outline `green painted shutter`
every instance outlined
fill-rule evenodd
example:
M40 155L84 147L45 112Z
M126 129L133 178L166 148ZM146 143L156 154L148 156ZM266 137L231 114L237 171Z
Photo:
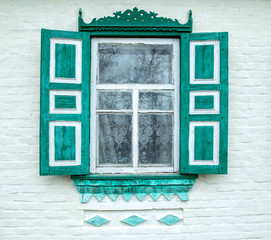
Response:
M182 174L227 174L227 168L228 130L228 33L193 33L191 34L183 34L181 38L181 117L180 121L181 131L181 139L180 143L181 155L180 168Z
M90 36L86 33L48 30L42 29L41 34L41 82L40 97L41 101L40 114L40 175L74 175L89 174L89 159L90 107Z

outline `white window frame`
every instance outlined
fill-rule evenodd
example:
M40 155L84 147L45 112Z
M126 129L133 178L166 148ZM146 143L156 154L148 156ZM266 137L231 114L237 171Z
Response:
M179 172L179 141L180 133L179 123L180 81L180 55L179 38L100 38L92 38L91 43L91 101L90 122L91 126L90 137L90 173L98 173L115 174L119 173L124 174L151 173L166 173ZM173 80L173 84L97 84L98 74L98 43L112 43L135 44L139 43L148 44L166 45L171 44L173 45L172 76ZM153 167L151 164L147 164L141 167L138 166L138 145L139 141L138 130L138 113L145 113L173 113L174 117L173 118L173 166L171 167L156 164ZM132 134L132 159L133 167L128 167L123 164L121 165L111 165L107 164L103 166L98 166L98 154L97 117L96 112L109 113L132 113L132 123L133 127ZM132 110L96 110L97 90L123 90L132 91ZM162 90L171 90L174 92L173 97L173 110L139 110L139 103L138 99L140 90L147 90L151 91Z

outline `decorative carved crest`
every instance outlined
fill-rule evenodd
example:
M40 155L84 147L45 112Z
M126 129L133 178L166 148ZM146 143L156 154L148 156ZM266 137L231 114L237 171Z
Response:
M136 31L155 32L159 32L163 31L168 32L192 32L192 10L189 11L189 18L187 23L183 24L179 23L178 19L173 20L169 18L161 17L157 17L158 14L154 12L147 12L143 10L139 10L136 7L131 10L127 9L125 12L119 11L113 13L113 17L110 16L97 19L95 18L88 24L85 23L82 18L82 9L79 9L79 14L78 21L79 31Z

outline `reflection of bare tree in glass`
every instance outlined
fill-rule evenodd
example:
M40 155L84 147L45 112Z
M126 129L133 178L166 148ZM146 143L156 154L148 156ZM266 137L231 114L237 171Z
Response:
M148 91L141 91L139 94L139 108L142 109L149 110L149 109L168 110L172 110L173 104L172 106L172 101L173 95L172 97L172 92L168 91L152 91L154 92Z
M132 105L132 94L131 92L123 91L100 91L98 95L99 96L98 99L99 99L98 103L99 109L118 110L127 109L131 109Z
M119 79L125 79L125 76L120 71L116 70L119 66L120 65L118 61L115 60L119 58L120 57L121 59L122 53L121 49L119 49L117 45L109 44L99 44L99 77L100 82L105 83L118 83L117 81L119 81ZM120 83L122 83L122 81L119 82Z
M99 44L99 71L101 72L105 72L103 71L107 70L114 65L113 57L117 55L118 54L120 54L119 50L115 47L109 48L105 46L103 45L105 44Z
M137 50L138 54L136 54L136 64L137 62L135 69L135 79L140 79L140 82L145 83L155 83L156 78L157 79L163 78L162 72L163 70L168 71L168 69L164 69L168 66L164 66L164 62L162 57L161 59L161 55L165 55L169 52L164 49L160 50L157 46L151 45L149 50ZM161 82L164 82L163 79L161 79Z
M103 83L153 83L166 84L172 82L172 53L173 49L172 45L158 45L136 44L99 44L99 81Z
M132 83L155 84L172 84L172 63L173 45L128 44L118 44L102 43L98 45L99 57L99 83L111 83L115 84ZM148 164L167 164L172 165L172 114L144 114L139 117L139 163ZM100 164L126 164L132 162L132 142L132 115L126 114L105 114L99 114L99 144ZM123 94L119 92L117 94L104 92L99 99L99 103L104 102L104 105L99 105L101 109L131 109L132 101L131 94ZM149 105L154 109L172 109L172 94L164 92L156 93L141 93L140 97L147 100L141 104L148 106L145 108L150 110Z

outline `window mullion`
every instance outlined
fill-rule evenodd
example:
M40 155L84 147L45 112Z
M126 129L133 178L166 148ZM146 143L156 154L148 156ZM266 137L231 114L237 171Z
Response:
M133 89L133 139L132 143L133 145L132 149L133 153L133 168L137 168L138 166L138 101L139 101L138 97L139 93L138 89Z

